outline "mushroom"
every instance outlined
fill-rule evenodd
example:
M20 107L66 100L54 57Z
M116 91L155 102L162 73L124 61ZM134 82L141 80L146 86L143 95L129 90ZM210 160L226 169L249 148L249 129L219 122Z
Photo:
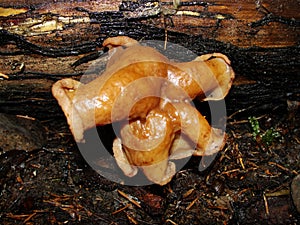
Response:
M65 113L71 131L76 142L84 142L83 132L91 127L104 125L119 121L121 125L120 130L120 136L116 138L113 144L114 158L126 176L134 176L140 167L148 179L153 182L162 185L169 183L176 171L175 164L169 159L178 159L196 155L200 156L213 154L221 150L225 141L225 133L218 129L211 127L207 121L196 108L192 106L191 101L197 97L204 101L224 99L231 87L234 76L229 59L221 53L216 53L203 55L190 62L173 62L153 48L140 45L137 41L125 36L107 38L102 45L109 48L109 58L106 69L100 76L86 85L72 79L64 79L55 83L52 88L52 92Z

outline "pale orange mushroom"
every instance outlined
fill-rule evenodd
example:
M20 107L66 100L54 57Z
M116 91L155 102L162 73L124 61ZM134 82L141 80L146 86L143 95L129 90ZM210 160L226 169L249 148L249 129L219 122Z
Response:
M86 85L71 79L64 79L57 82L53 85L52 91L66 115L70 128L76 141L80 142L84 141L83 132L92 127L107 124L121 120L120 136L114 141L113 148L115 158L119 166L127 176L133 176L137 173L137 169L141 168L148 179L155 183L163 185L170 181L176 172L174 163L170 159L182 158L194 155L209 155L219 151L223 147L225 139L225 133L210 126L207 121L189 102L197 96L203 100L218 100L224 98L231 87L234 77L234 73L226 56L218 53L203 55L190 62L176 63L169 60L155 49L139 45L138 41L123 36L105 39L103 45L110 48L110 56L105 73ZM116 48L121 45L124 48Z

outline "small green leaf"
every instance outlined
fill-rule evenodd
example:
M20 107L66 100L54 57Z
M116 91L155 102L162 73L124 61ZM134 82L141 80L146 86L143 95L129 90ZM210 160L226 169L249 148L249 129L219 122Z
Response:
M248 117L250 124L252 128L252 134L255 139L256 137L256 136L260 134L260 128L258 120L254 117Z

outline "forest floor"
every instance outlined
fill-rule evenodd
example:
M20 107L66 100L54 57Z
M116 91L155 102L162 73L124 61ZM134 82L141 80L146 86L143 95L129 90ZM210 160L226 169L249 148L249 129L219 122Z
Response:
M104 178L110 176L116 176L116 167L104 159L99 159L99 165L103 167L106 172L105 177L101 176L86 163L73 139L63 116L45 121L41 121L47 138L46 143L43 147L29 152L18 150L7 151L0 155L0 224L172 224L300 224L300 215L297 211L291 196L291 182L300 172L300 118L299 109L285 108L277 109L254 117L250 114L241 111L228 116L227 125L227 142L224 148L218 155L212 165L206 170L201 173L198 169L201 157L192 157L167 185L128 186L117 183Z

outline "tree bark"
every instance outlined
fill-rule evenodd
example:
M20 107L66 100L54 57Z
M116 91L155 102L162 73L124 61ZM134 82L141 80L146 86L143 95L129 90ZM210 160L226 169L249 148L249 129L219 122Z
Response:
M229 113L233 113L240 110L247 109L256 114L259 110L269 110L279 106L285 106L290 96L299 96L300 85L299 62L299 37L300 17L298 11L299 5L298 1L277 1L267 0L260 4L253 1L230 1L220 0L200 2L182 1L182 5L175 11L171 1L161 1L160 5L153 1L147 2L143 0L133 1L110 0L102 1L93 0L68 2L61 0L45 2L41 0L22 1L18 0L3 0L0 4L0 79L0 112L24 114L43 119L62 114L50 92L52 83L59 79L67 77L79 78L94 61L88 61L75 67L73 63L92 53L96 56L103 40L111 36L126 35L139 40L159 40L179 44L191 50L198 55L214 52L221 52L227 55L232 61L232 65L236 73L236 79L229 95L226 99ZM153 6L150 10L145 10L149 6Z

